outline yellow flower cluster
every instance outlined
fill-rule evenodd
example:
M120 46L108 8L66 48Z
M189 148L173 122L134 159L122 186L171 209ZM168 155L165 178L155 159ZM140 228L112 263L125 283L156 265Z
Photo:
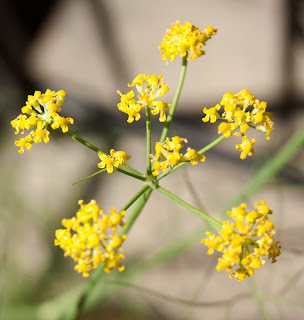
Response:
M196 165L198 161L201 162L205 161L205 156L198 154L196 150L188 148L186 154L180 153L180 149L184 146L183 142L187 143L188 141L186 139L176 136L171 139L167 138L163 143L156 142L155 147L155 156L151 155L152 161L156 160L153 165L154 170L152 173L155 177L160 173L159 170L160 170L167 174L167 169L171 166L176 166L180 164L178 163L185 162L191 162L192 165Z
M41 93L40 91L35 91L34 95L29 95L25 106L21 108L22 113L15 119L11 123L12 127L16 129L15 133L18 134L21 129L21 134L24 134L24 130L30 130L36 127L36 130L31 131L28 135L14 142L16 146L20 147L19 153L23 153L25 148L29 150L31 149L33 143L39 143L42 139L46 144L49 140L49 135L50 133L47 129L50 124L53 130L54 130L60 127L64 133L68 131L68 124L73 124L74 120L71 118L66 118L59 116L58 112L61 112L61 107L67 94L63 89L57 92L47 89L45 93Z
M265 200L255 204L256 211L246 212L246 204L241 204L239 207L233 208L231 212L227 212L227 215L233 218L234 222L228 221L223 221L220 236L216 237L212 232L207 232L208 239L203 239L201 242L209 247L208 254L213 254L214 250L224 253L218 260L216 270L219 271L226 269L228 272L232 272L234 267L239 266L234 272L230 274L230 278L235 277L240 281L244 280L246 276L254 276L254 270L259 268L265 263L264 256L268 255L268 259L272 259L272 263L277 262L276 257L281 254L280 247L280 242L274 243L273 235L275 234L274 225L269 216L273 213L265 203Z
M266 102L261 102L248 90L244 89L236 94L228 92L224 95L222 101L214 107L208 109L204 107L203 112L207 115L201 119L205 122L215 123L219 119L228 121L226 122L222 122L218 128L218 132L228 137L231 135L231 131L235 129L238 125L240 127L240 131L233 134L234 135L238 135L242 134L242 143L236 145L236 149L241 151L240 159L244 159L248 156L254 155L253 146L257 140L253 139L249 140L245 134L248 130L250 126L255 129L266 133L266 140L270 139L269 133L273 130L272 113L266 112L267 104ZM220 117L218 112L221 108L222 105L224 107L224 111Z
M158 78L156 75L149 76L145 74L138 74L130 85L130 82L127 86L131 87L135 86L139 94L135 100L134 95L134 91L132 90L124 95L119 91L116 92L121 96L121 102L117 104L119 110L129 115L127 122L132 123L135 117L136 122L140 119L140 111L146 106L152 109L151 113L154 115L160 114L159 121L162 122L166 121L165 109L170 109L170 104L162 102L161 100L154 100L164 96L167 91L168 93L169 87L163 82L163 77L161 74Z
M110 150L110 155L107 155L101 152L98 155L101 161L98 165L99 168L106 168L108 173L112 173L114 168L118 168L119 165L124 165L122 166L128 167L129 166L124 163L132 157L128 155L123 151L116 151L113 149Z
M117 229L118 225L124 228L125 224L122 220L125 215L125 211L117 212L112 208L110 216L105 215L103 210L97 204L95 200L91 200L89 204L84 204L82 200L79 201L80 208L77 212L75 217L68 219L62 219L62 225L67 229L60 229L56 230L56 238L54 242L55 246L60 246L65 252L64 256L71 256L77 263L75 270L83 274L84 278L88 277L90 272L101 264L105 264L104 271L109 272L116 267L119 271L124 271L124 267L119 261L124 258L124 254L115 252L121 250L121 246L127 235L118 236Z
M204 31L202 31L196 27L191 24L190 22L186 21L185 25L181 25L177 19L176 21L164 36L162 43L159 47L161 53L165 53L160 57L164 60L169 59L173 62L179 53L181 57L185 57L188 51L189 55L189 59L193 60L206 53L201 49L211 37L216 34L217 30L210 26L207 26Z

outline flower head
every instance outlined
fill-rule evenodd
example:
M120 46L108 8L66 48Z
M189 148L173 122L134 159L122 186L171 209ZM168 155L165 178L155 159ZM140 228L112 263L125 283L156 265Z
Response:
M23 153L25 148L29 150L33 143L38 143L42 141L46 143L49 141L49 135L50 133L47 129L50 124L53 130L54 130L60 127L64 133L68 131L68 124L73 124L74 120L71 118L66 118L59 116L57 112L61 112L61 107L67 94L63 89L57 92L47 89L45 93L41 93L40 91L35 91L34 95L29 95L25 106L21 108L22 113L15 119L11 123L12 127L16 129L15 134L24 134L24 130L30 130L36 128L36 130L32 130L28 135L18 140L14 144L20 147L19 153Z
M281 254L280 247L280 242L274 242L273 235L275 234L274 225L270 218L272 212L263 200L255 204L256 211L246 212L246 204L242 204L238 207L233 208L227 215L231 217L234 221L223 221L220 236L216 237L212 232L207 232L208 239L202 239L202 243L209 247L208 254L213 254L214 250L222 252L222 257L218 258L218 263L216 269L218 271L225 269L229 272L232 272L229 277L235 277L240 281L244 280L246 276L253 276L255 270L261 267L265 262L264 257L268 255L268 259L272 259L272 263L277 262L276 257Z
M110 150L110 155L107 155L101 152L98 155L101 161L98 165L99 168L106 168L108 173L112 173L114 168L118 168L119 165L124 165L122 166L128 167L129 166L124 163L132 157L128 155L123 151L116 151L113 149Z
M189 52L189 59L193 60L205 54L205 52L202 48L211 37L216 34L217 30L210 26L207 26L204 31L202 31L196 27L191 24L190 22L186 21L185 25L181 25L177 19L176 21L164 36L161 46L159 46L160 51L164 54L160 57L165 60L169 59L173 62L179 53L184 58Z
M90 272L101 264L104 264L104 271L108 272L116 267L120 271L124 271L124 267L119 261L125 257L122 253L117 253L121 248L122 244L126 238L126 235L118 235L118 227L125 227L125 223L122 220L125 215L125 211L117 212L112 207L110 216L106 215L102 209L98 205L94 199L89 204L84 204L82 200L79 201L80 208L77 212L75 217L68 219L62 219L62 225L66 228L56 230L56 238L54 242L55 246L60 246L64 251L66 256L71 256L77 263L75 270L83 274L83 277L88 277Z
M165 109L170 109L170 104L162 102L161 100L156 100L156 99L165 95L169 88L163 81L163 76L158 77L155 75L149 76L145 74L138 74L130 85L130 82L127 86L131 87L135 86L139 94L135 100L134 95L134 91L132 90L124 95L119 91L116 92L121 96L121 102L117 104L119 110L129 115L127 122L132 123L135 117L136 122L140 119L140 111L145 107L151 108L151 113L154 115L160 114L159 121L162 122L166 121Z
M240 131L233 134L237 136L241 134L243 136L242 140L242 144L237 144L235 149L242 151L240 158L244 159L248 156L254 155L254 150L252 147L256 140L252 139L249 141L246 135L245 135L250 127L266 133L266 140L270 139L269 133L273 130L272 113L266 112L267 104L266 102L261 102L248 90L244 89L236 94L228 92L224 96L220 103L213 107L208 109L204 107L203 112L207 115L201 119L205 122L209 121L212 123L216 122L218 119L226 121L221 123L218 128L218 132L225 135L227 137L231 136L233 130L239 127ZM219 110L223 106L223 111L220 116Z
M170 138L166 138L163 144L156 142L155 147L155 155L150 155L152 160L150 161L154 161L153 167L154 171L152 173L155 177L160 173L159 170L160 170L167 174L169 166L178 166L182 162L191 162L192 165L196 165L198 161L201 162L205 161L205 156L200 154L194 149L188 148L186 153L184 154L180 152L180 149L184 147L184 142L187 143L187 139L182 138L177 136Z

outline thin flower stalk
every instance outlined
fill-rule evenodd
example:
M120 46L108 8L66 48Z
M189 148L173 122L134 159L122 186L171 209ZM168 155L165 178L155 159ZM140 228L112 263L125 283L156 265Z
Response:
M151 114L150 109L147 105L145 108L146 114L146 145L147 163L147 176L150 176L152 171L151 168L151 162L150 158L151 150Z
M72 138L74 140L80 143L90 149L99 154L100 153L106 155L108 155L106 153L97 147L80 137L74 133L72 133L69 131L64 134L66 134ZM116 168L117 171L133 177L140 180L144 180L145 178L145 176L141 173L138 171L134 169L129 167L124 167L126 168L122 169L118 167L119 168Z
M157 185L155 188L158 191L164 194L180 204L189 210L201 217L207 221L211 223L218 228L221 228L221 223L215 219L208 215L195 208L187 203L183 200L178 197L169 191Z
M167 118L167 120L163 129L162 132L159 142L162 143L164 142L168 134L169 129L173 119L175 112L180 96L184 82L187 69L187 52L186 54L182 60L182 65L179 79L177 87Z

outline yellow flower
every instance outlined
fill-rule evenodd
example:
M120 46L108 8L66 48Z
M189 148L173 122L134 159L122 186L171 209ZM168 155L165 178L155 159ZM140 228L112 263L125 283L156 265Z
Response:
M55 130L60 127L61 128L63 133L68 132L68 124L73 124L74 122L74 120L73 119L69 117L65 118L60 116L57 114L53 114L53 121L54 121L51 126L53 130Z
M202 31L196 27L191 24L190 22L186 21L185 25L181 25L177 19L176 21L164 36L162 43L159 47L160 52L164 54L160 57L165 60L169 59L173 62L179 53L181 57L185 57L188 51L189 55L189 59L193 60L205 54L205 52L202 48L211 37L216 34L217 30L210 26L207 26L204 31Z
M18 142L18 140L15 141L15 145L19 147L20 147L19 151L18 151L21 155L24 151L24 147L29 150L31 149L33 141L31 134L27 135L25 138L21 138Z
M197 161L202 162L206 161L205 160L205 156L203 155L198 154L198 153L195 149L187 148L187 152L184 157L184 158L186 161L190 161L192 165L196 165L197 163Z
M234 124L226 123L224 122L220 124L218 128L218 133L220 134L224 134L226 138L230 136L231 136L231 132L234 128L235 130L236 125Z
M219 119L226 121L221 123L218 128L218 133L223 134L227 137L231 136L233 131L239 126L240 132L233 133L233 135L237 136L241 134L243 136L242 140L242 144L237 144L235 149L242 151L240 158L245 159L247 155L253 155L254 153L253 144L257 141L254 139L249 140L245 135L249 129L251 127L259 131L266 133L265 137L269 140L270 139L269 134L273 130L272 113L266 112L267 104L266 102L261 102L248 90L244 89L236 94L229 92L224 95L220 103L213 107L208 109L204 107L203 112L207 115L201 119L205 122L209 121L212 123ZM218 112L220 109L222 105L224 109L221 115Z
M201 119L205 122L208 122L210 120L211 123L217 122L215 121L220 118L220 117L217 111L219 110L221 106L218 103L216 106L208 109L206 108L203 109L203 112L207 115Z
M33 139L35 143L39 143L41 140L42 139L46 144L49 140L49 136L50 132L44 129L41 129L37 128L35 132L34 130L32 133L32 136L35 138Z
M60 229L56 230L56 238L54 242L55 246L60 246L65 252L64 256L71 256L77 263L75 270L83 274L83 277L88 277L90 272L98 267L99 265L104 263L104 271L108 272L116 267L120 271L124 271L124 267L119 261L125 257L120 253L117 254L117 251L121 250L121 246L127 237L126 235L117 235L117 226L125 227L125 224L122 220L125 215L125 211L117 212L111 208L111 215L107 216L94 200L87 204L80 200L79 202L80 208L72 219L62 219L62 225L67 229Z
M250 156L255 154L255 152L253 148L253 146L256 142L256 140L254 139L252 139L249 141L247 136L243 136L242 139L242 144L238 144L236 145L236 149L242 151L241 155L240 156L241 159L244 159L248 156L246 155Z
M66 118L59 116L56 112L61 112L61 107L67 94L63 89L57 92L47 89L45 93L41 93L40 91L35 91L34 95L29 95L25 106L21 108L21 114L15 119L10 122L15 131L16 134L24 134L24 130L30 130L36 127L36 130L31 131L26 137L16 141L15 144L20 147L19 153L24 153L24 148L31 149L32 143L39 143L42 139L46 144L49 140L49 132L47 129L49 124L54 130L60 127L64 133L68 131L68 124L73 124L73 118Z
M281 254L281 250L280 242L274 243L273 235L275 234L274 225L269 219L272 212L263 200L259 203L255 203L256 210L249 212L246 211L246 204L242 204L238 207L233 208L227 215L231 217L235 222L223 221L219 238L210 232L206 232L208 238L200 241L209 247L208 254L213 254L214 250L222 252L222 256L218 259L218 263L216 269L218 271L225 269L229 272L232 272L229 277L235 277L240 281L244 280L247 275L249 277L254 275L254 270L258 269L265 263L264 256L268 255L268 259L272 259L272 263L277 262L276 258Z
M207 235L209 239L204 239L204 242L201 242L205 244L209 247L207 254L210 255L214 253L214 250L223 251L224 247L223 242L224 242L222 237L215 237L215 235L211 232L206 232L206 236Z
M121 96L121 102L117 104L119 110L129 115L127 122L132 123L135 117L136 122L140 119L140 111L145 107L151 108L151 113L154 115L160 114L159 121L162 122L166 121L165 109L170 109L170 104L162 102L161 100L155 100L158 98L164 96L169 89L167 85L163 81L163 76L156 77L156 75L149 76L145 74L138 74L130 85L130 82L127 86L131 87L135 86L139 94L135 100L134 95L134 91L132 90L124 95L119 91L116 92Z
M201 162L205 161L205 156L199 154L195 149L188 148L186 154L180 153L180 149L184 146L183 142L187 143L188 141L186 139L176 136L169 139L167 137L163 144L156 142L155 147L155 155L150 155L152 163L154 161L153 165L153 169L152 175L157 176L160 172L160 170L167 174L168 172L168 168L172 166L178 166L182 162L191 162L192 165L196 165L198 161Z
M129 166L124 163L132 157L128 155L123 151L116 151L113 149L110 150L110 155L107 155L101 152L98 155L101 161L98 165L99 168L106 168L108 173L112 173L114 168L118 168L119 165L124 165L122 166L128 167Z

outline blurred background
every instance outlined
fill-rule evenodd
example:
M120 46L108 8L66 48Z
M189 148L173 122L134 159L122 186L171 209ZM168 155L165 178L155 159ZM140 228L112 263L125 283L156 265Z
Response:
M60 133L52 132L48 145L41 143L21 155L14 144L15 136L9 122L17 117L29 94L37 90L64 90L68 92L61 115L74 118L75 124L69 129L108 153L111 148L125 151L133 156L129 164L140 171L145 170L145 125L143 121L128 124L126 115L118 111L116 90L127 92L127 84L139 73L163 75L170 90L164 100L170 102L174 94L180 70L181 60L166 64L160 57L158 47L166 30L178 18L183 25L186 20L203 30L207 24L219 29L217 34L207 43L205 56L189 63L184 87L170 134L187 137L192 148L201 148L218 137L217 126L201 122L203 108L213 106L220 101L224 93L248 89L262 101L267 101L269 110L274 113L275 127L270 141L265 140L264 135L256 133L255 156L241 161L235 147L239 138L230 138L206 154L206 162L194 167L185 167L161 182L163 186L213 217L234 202L264 164L304 125L304 3L300 0L222 0L215 1L195 0L140 1L132 0L48 0L38 1L0 0L0 119L1 123L0 194L1 203L0 228L0 320L27 319L58 320L74 294L87 282L73 270L73 262L64 257L61 249L53 245L55 231L63 218L73 216L78 208L77 201L95 199L107 213L113 207L119 209L141 188L141 183L118 173L100 175L71 187L72 183L97 171L99 159L95 153ZM120 275L116 272L103 278L89 306L90 312L80 319L230 319L303 319L304 223L303 216L304 154L302 149L279 173L255 193L246 195L253 210L253 203L264 199L274 211L274 220L278 231L276 238L282 242L283 252L276 264L266 263L253 278L242 282L229 278L226 272L215 272L218 255L209 256L200 241L204 236L204 221L161 194L153 193L147 205L132 229L124 246L126 271ZM162 128L157 119L152 120L153 140L157 141ZM265 301L264 312L260 301Z

